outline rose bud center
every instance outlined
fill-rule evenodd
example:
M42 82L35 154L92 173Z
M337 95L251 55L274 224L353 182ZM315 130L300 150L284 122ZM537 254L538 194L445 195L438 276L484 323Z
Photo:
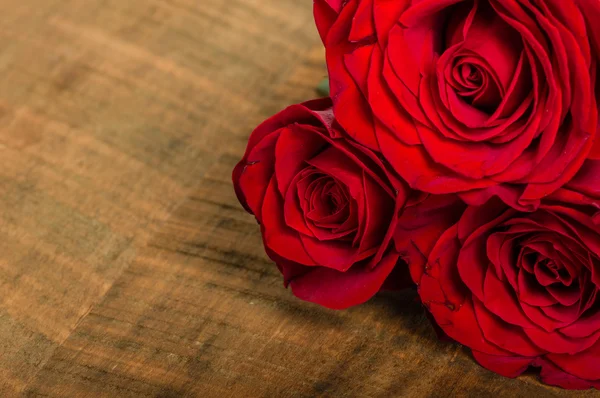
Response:
M454 11L449 14L445 35L445 46L442 46L438 69L443 73L440 83L444 83L465 103L491 116L505 117L515 111L532 88L526 50L520 35L485 2L467 2L454 7Z
M308 227L319 240L353 240L358 224L356 205L346 186L342 184L335 178L319 171L312 167L310 167L302 171L298 184L298 193L301 206Z
M516 289L522 301L529 304L550 309L561 307L579 307L584 294L583 288L589 285L589 273L583 259L561 242L558 237L541 234L525 238L521 243L517 260L517 268Z

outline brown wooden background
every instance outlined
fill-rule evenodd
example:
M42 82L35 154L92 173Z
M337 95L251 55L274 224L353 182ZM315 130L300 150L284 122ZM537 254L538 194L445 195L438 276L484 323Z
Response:
M532 375L509 381L477 367L462 348L437 342L411 292L381 296L364 306L336 313L297 300L283 288L277 270L264 256L254 218L240 210L230 186L230 171L244 149L247 137L254 125L285 106L315 96L313 88L325 74L322 50L311 18L311 0L0 0L0 396L99 397L252 397L525 396L566 396L565 391L541 386Z

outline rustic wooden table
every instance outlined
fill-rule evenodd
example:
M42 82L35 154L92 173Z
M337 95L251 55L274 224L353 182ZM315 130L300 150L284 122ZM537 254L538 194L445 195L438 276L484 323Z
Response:
M285 106L315 96L313 87L324 76L323 53L312 21L311 0L0 0L0 396L103 397L167 397L190 396L210 397L417 396L566 396L565 391L541 386L533 376L508 381L477 366L462 348L437 342L412 292L380 296L365 306L335 313L298 300L283 288L279 273L263 254L257 224L238 206L230 182L230 171L244 150L248 134L257 123Z

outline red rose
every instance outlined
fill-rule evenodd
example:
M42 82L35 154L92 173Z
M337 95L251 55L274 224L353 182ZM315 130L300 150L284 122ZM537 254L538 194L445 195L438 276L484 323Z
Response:
M515 208L532 210L539 205L539 200L559 188L575 175L587 157L600 158L600 145L594 145L598 122L598 92L597 76L600 35L600 0L315 0L315 18L326 48L331 90L336 117L348 134L363 144L381 152L412 188L436 194L459 192L469 204L482 204L495 195Z
M331 308L339 309L362 303L378 292L400 259L399 254L390 243L399 210L404 204L409 190L405 184L390 174L382 161L370 150L340 137L341 133L333 118L330 99L313 101L290 107L262 124L251 135L246 153L233 172L233 180L238 198L248 211L255 215L261 226L265 248L268 254L276 263L283 275L285 284L290 286L297 297Z
M471 349L476 360L485 367L505 376L515 377L530 367L541 367L541 377L544 382L566 388L600 387L600 161L588 161L569 184L545 198L538 209L531 213L518 212L494 198L481 207L469 206L456 224L440 234L439 228L429 233L422 232L431 242L421 246L427 261L411 261L411 273L418 286L420 297L439 325L448 336ZM402 245L404 240L401 232L397 241ZM412 217L420 217L418 210Z

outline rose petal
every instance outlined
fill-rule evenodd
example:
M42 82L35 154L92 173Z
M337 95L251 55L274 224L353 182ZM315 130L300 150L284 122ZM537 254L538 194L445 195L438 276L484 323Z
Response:
M399 259L397 254L390 253L384 257L380 263L373 269L368 269L357 264L346 272L340 272L332 269L317 267L310 272L300 277L293 279L290 283L293 292L298 298L316 303L331 309L343 309L366 302L379 290L388 276L396 265ZM402 266L401 262L398 266Z

